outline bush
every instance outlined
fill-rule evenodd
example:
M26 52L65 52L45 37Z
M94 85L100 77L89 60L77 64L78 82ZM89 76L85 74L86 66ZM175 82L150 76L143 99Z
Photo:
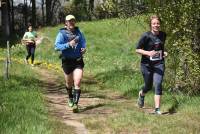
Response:
M96 7L94 11L94 16L98 19L110 18L117 17L118 15L117 7L118 3L113 1L114 0L104 0L104 1L103 3L99 3Z
M169 66L167 83L172 87L177 90L181 90L191 94L195 93L200 92L200 54L200 16L199 12L200 12L200 1L188 0L189 1L181 0L178 1L168 0L165 1L161 1L154 6L155 2L149 2L151 9L151 11L157 14L161 17L162 23L162 29L167 32L168 40L166 44L166 48L169 53L169 56L167 65Z

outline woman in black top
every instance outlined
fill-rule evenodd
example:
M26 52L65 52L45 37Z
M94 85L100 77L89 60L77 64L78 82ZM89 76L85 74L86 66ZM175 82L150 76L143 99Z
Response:
M160 31L160 20L158 16L154 15L150 17L150 31L144 33L140 39L138 43L136 48L136 52L142 55L141 62L141 70L144 80L144 85L139 93L138 104L138 105L141 109L144 105L144 100L145 94L152 88L153 84L155 88L155 95L154 99L155 103L155 113L157 114L161 114L160 109L160 104L162 92L162 82L164 74L165 66L164 61L164 57L166 57L168 53L164 51L164 46L166 38L166 34L164 32Z

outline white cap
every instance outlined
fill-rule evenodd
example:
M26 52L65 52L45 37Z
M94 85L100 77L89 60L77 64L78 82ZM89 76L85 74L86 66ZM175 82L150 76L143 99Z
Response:
M75 21L75 17L72 15L67 15L65 19L67 21L74 19Z

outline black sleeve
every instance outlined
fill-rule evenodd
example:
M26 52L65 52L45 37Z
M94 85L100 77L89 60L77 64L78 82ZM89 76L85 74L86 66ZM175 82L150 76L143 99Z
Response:
M162 34L162 42L163 42L162 46L162 50L165 51L165 45L166 37L166 33L164 32L162 32L163 36Z
M145 44L146 44L147 37L147 33L144 33L139 40L136 46L136 49L143 49Z

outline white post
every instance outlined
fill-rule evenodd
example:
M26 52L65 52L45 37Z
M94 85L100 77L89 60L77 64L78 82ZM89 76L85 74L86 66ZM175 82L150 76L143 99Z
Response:
M7 42L7 55L9 65L11 62L10 49L10 45L8 40Z
M7 80L9 79L9 64L11 63L10 52L10 48L9 41L7 41L7 53L5 61L5 66L4 79Z
M4 79L7 80L8 80L9 77L8 72L8 58L6 58L5 62L5 66Z

